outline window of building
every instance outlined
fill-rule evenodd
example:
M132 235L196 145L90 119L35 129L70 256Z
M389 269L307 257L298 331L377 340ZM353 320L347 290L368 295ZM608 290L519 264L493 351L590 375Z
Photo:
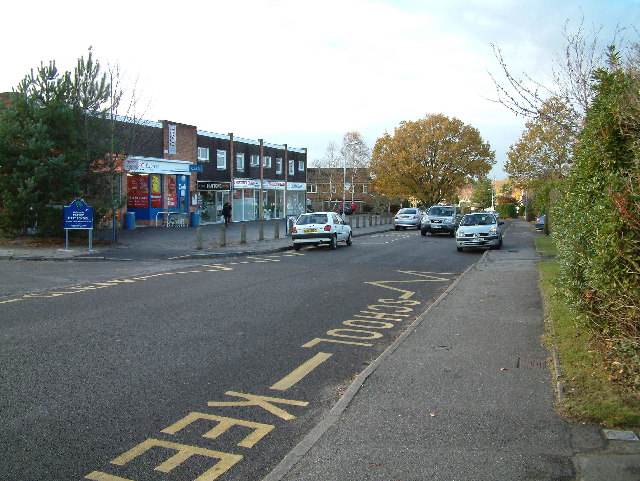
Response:
M283 163L283 159L281 158L276 158L276 172L277 174L281 174L282 173Z
M312 193L314 194L318 192L317 185L315 184L307 184L307 193Z
M362 192L363 194L367 194L368 192L368 186L367 184L363 184L362 188Z
M298 164L298 170L299 172L303 172L305 167L304 161L299 161Z
M288 170L288 174L290 175L294 175L295 173L295 162L292 160L289 161Z
M226 168L226 151L224 150L217 150L217 169L220 170L225 170Z
M259 160L259 155L251 155L250 160L250 166L254 167L258 167L260 165Z
M264 156L263 159L263 167L267 168L271 168L271 166L272 158L269 156Z
M199 162L208 162L209 160L209 148L199 147L198 146L198 151L197 158Z
M236 153L236 171L244 171L244 153Z

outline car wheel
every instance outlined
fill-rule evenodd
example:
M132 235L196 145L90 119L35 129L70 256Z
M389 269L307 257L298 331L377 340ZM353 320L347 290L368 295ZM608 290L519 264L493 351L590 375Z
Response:
M455 231L452 231L449 233L450 237L455 237Z
M422 236L426 236L427 232L426 230L421 229L421 234Z
M463 248L458 246L456 246L456 248L458 252L462 252L463 250Z
M401 230L400 229L400 227L398 226L394 226L394 229L397 231Z
M350 232L346 241L346 245L349 246L351 246L353 242L352 239L352 235Z
M294 244L294 250L299 251L301 250L302 245L300 244Z
M334 250L337 248L337 236L334 235L331 239L330 243L330 247L333 251Z

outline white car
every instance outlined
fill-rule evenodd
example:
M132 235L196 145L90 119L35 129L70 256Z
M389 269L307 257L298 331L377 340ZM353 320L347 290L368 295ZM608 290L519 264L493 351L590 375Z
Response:
M299 251L304 244L311 244L317 246L320 244L329 244L331 249L337 249L337 242L345 242L347 246L352 245L352 234L350 225L346 223L340 215L334 212L314 212L300 215L292 229L293 248Z
M456 232L456 245L458 253L466 247L471 248L485 248L500 249L502 245L502 233L499 227L505 223L499 220L495 215L484 212L467 214L462 219Z

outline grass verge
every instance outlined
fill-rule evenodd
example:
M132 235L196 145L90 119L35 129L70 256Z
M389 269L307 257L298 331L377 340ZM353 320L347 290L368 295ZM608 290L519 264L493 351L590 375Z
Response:
M580 420L604 424L608 426L627 427L640 425L640 393L632 388L611 381L611 365L606 356L606 346L594 336L594 332L587 327L578 314L569 307L559 288L554 284L560 273L558 262L554 260L545 260L538 263L541 291L544 304L547 333L544 340L549 348L555 347L559 357L562 376L560 380L564 383L564 401L560 407L561 411L566 415ZM556 251L551 237L535 237L537 252L546 258L555 257Z

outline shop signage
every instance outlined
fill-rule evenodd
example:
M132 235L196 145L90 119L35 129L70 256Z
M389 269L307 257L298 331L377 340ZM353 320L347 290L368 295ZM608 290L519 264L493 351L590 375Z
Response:
M260 189L260 179L234 179L234 189Z
M189 167L189 171L192 172L199 172L199 173L203 172L203 165L190 165Z
M285 190L286 182L282 181L274 181L264 180L263 183L263 189L268 190Z
M176 125L171 125L171 123L168 127L168 154L173 155L177 154L177 130Z
M306 191L306 183L294 182L287 182L287 190L294 191Z
M197 181L197 191L231 191L231 182L203 181Z
M130 156L125 159L124 163L124 167L127 172L134 173L172 174L185 175L190 175L190 170L191 162L178 160L161 159L155 158Z

